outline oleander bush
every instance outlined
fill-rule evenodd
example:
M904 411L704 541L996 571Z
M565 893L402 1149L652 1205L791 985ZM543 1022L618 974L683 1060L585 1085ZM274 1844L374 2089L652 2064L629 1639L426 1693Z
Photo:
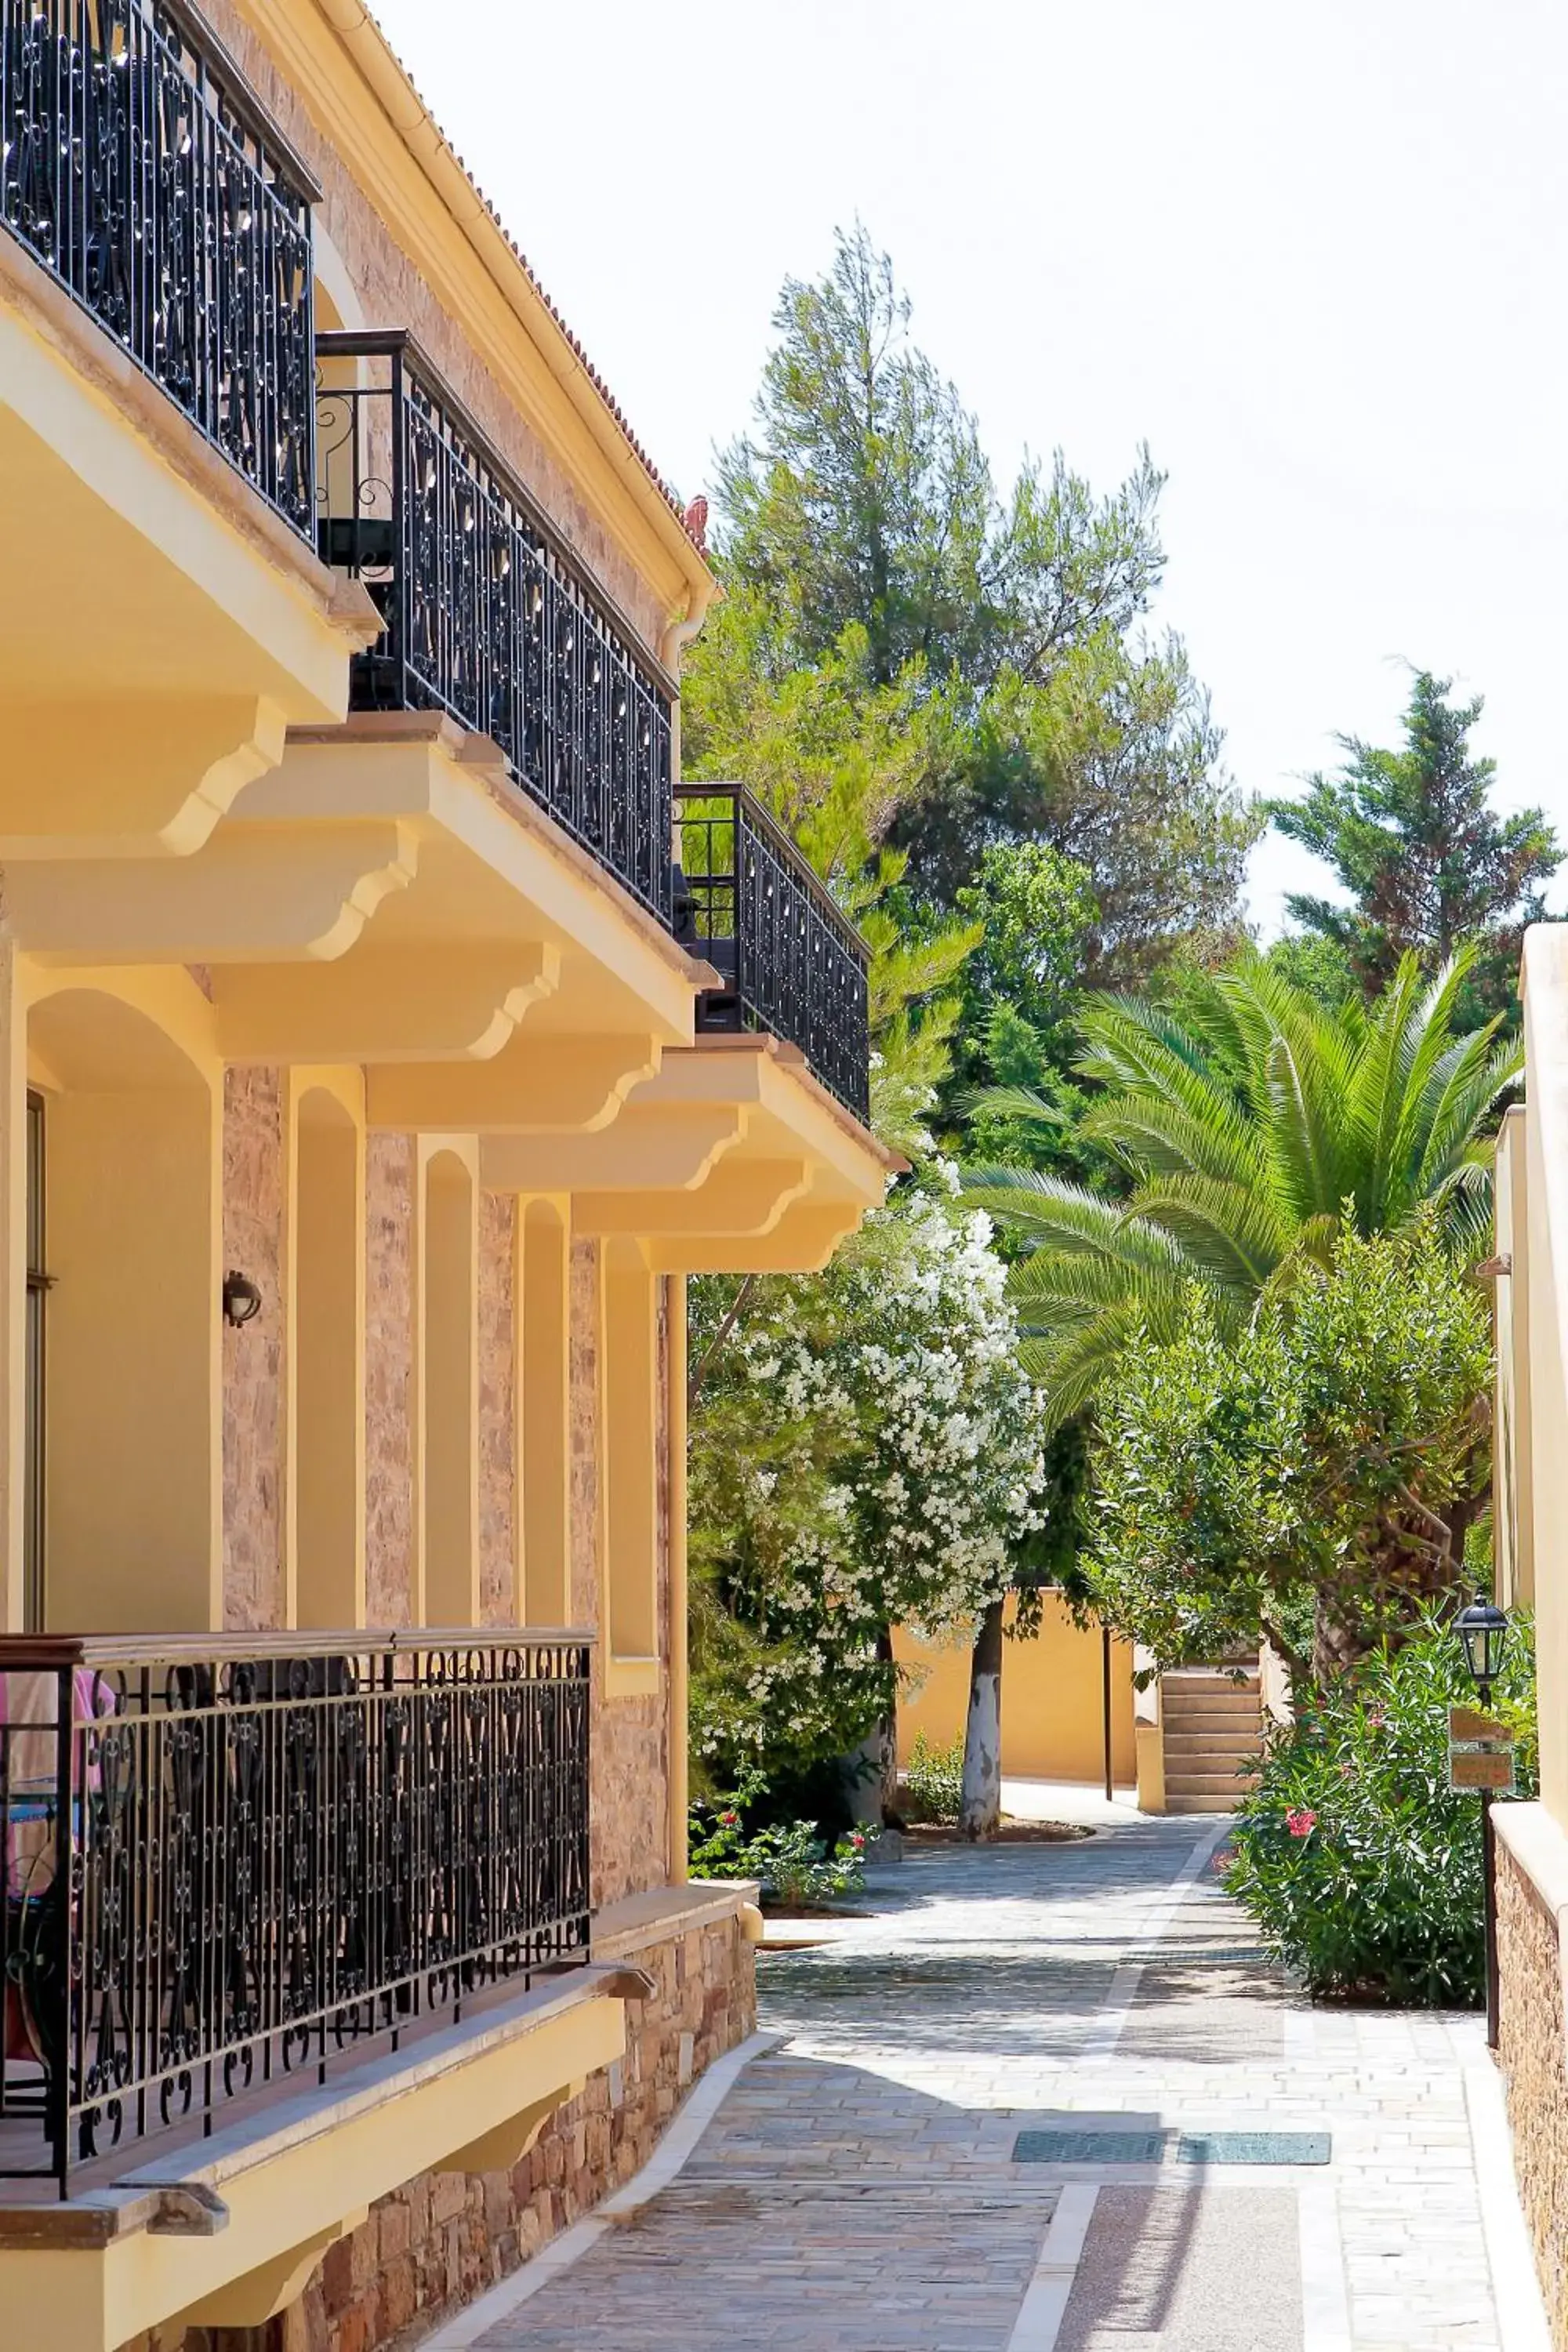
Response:
M1430 1610L1397 1646L1385 1641L1301 1708L1293 1726L1274 1735L1262 1759L1259 1784L1237 1813L1229 1853L1222 1861L1225 1885L1258 1920L1272 1954L1303 1977L1311 1993L1426 2007L1475 2006L1484 1998L1483 1900L1479 1798L1447 1787L1447 1712L1452 1704L1477 1704L1448 1614ZM1533 1627L1523 1614L1515 1617L1491 1711L1515 1728L1517 1793L1533 1796L1539 1782L1534 1717Z

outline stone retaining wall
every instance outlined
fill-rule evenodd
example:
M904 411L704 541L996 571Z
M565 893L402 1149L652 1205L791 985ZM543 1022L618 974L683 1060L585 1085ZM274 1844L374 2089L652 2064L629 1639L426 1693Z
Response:
M1538 2274L1557 2352L1568 2352L1568 2059L1565 2050L1563 1988L1556 1923L1537 1897L1528 1876L1500 1839L1497 1849L1501 2062L1504 2070L1520 2196L1536 2252Z
M425 2174L378 2202L363 2226L330 2250L301 2298L265 2327L245 2330L165 2328L138 2339L126 2352L373 2352L409 2330L410 2339L513 2271L643 2167L689 2085L716 2059L752 2033L755 2021L754 1955L736 1915L623 1956L655 1978L658 1990L647 2003L627 2003L626 2058L590 2078L581 2095L550 2119L533 2148L512 2171L477 2176L440 2171Z

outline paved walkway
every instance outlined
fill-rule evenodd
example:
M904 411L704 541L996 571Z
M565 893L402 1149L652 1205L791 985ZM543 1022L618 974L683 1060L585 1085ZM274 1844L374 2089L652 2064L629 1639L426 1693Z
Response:
M1224 1824L1132 1817L1079 1844L922 1853L875 1874L879 1916L840 1926L822 1947L763 1957L763 2024L779 2041L738 2071L676 2177L619 2204L431 2343L510 2352L729 2352L737 2344L821 2352L1542 2352L1523 2243L1498 2138L1496 2094L1476 2020L1315 2012L1279 1984L1205 1864ZM1330 2135L1328 2164L1194 2161L1193 2137L1234 2132ZM1073 2161L1047 2137L1042 2161L1019 2161L1019 2134L1094 2133ZM1139 2149L1129 2163L1127 2133L1170 2135Z

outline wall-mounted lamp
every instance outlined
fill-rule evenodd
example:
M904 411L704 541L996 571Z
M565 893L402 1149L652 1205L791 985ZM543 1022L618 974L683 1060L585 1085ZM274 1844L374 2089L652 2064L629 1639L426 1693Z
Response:
M258 1315L263 1303L260 1289L248 1276L237 1270L229 1270L225 1278L222 1290L223 1312L226 1322L237 1328L247 1324Z

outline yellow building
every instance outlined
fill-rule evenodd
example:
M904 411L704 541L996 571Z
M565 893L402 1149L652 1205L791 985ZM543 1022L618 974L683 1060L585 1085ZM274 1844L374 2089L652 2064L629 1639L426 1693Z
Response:
M1554 2344L1568 2348L1568 1522L1564 1517L1568 1458L1568 928L1550 924L1527 932L1523 970L1527 1101L1507 1113L1499 1144L1496 1181L1498 1375L1494 1505L1499 1598L1506 1607L1534 1609L1537 1633L1541 1790L1540 1801L1495 1804L1500 2062L1504 2070L1519 2181Z
M489 2284L641 2161L687 2082L749 2029L753 1994L744 1891L689 1885L685 1873L685 1278L693 1271L815 1269L883 1192L889 1162L868 1131L865 956L828 898L744 795L680 788L678 674L713 589L700 540L354 0L0 0L0 2307L5 2341L89 2352L131 2344L367 2346Z
M1001 1692L1001 1773L1011 1778L1127 1788L1142 1812L1209 1814L1232 1811L1254 1784L1268 1719L1286 1715L1284 1673L1266 1645L1258 1658L1157 1671L1151 1653L1078 1622L1064 1594L1043 1593L1037 1632L1026 1638L1013 1638L1014 1603L1007 1603ZM899 1764L907 1769L919 1738L941 1750L964 1737L970 1696L971 1654L965 1646L933 1649L897 1628L894 1654L910 1676L897 1707Z
M1002 1770L1005 1777L1102 1785L1107 1776L1107 1739L1113 1786L1130 1786L1137 1780L1131 1648L1115 1642L1107 1655L1100 1632L1077 1624L1063 1596L1049 1591L1042 1596L1039 1632L1026 1639L1010 1637L1015 1606L1008 1602L1002 1671ZM966 1646L933 1650L900 1628L894 1634L895 1655L911 1676L898 1703L899 1765L906 1769L921 1737L935 1748L946 1748L965 1734L972 1660Z

